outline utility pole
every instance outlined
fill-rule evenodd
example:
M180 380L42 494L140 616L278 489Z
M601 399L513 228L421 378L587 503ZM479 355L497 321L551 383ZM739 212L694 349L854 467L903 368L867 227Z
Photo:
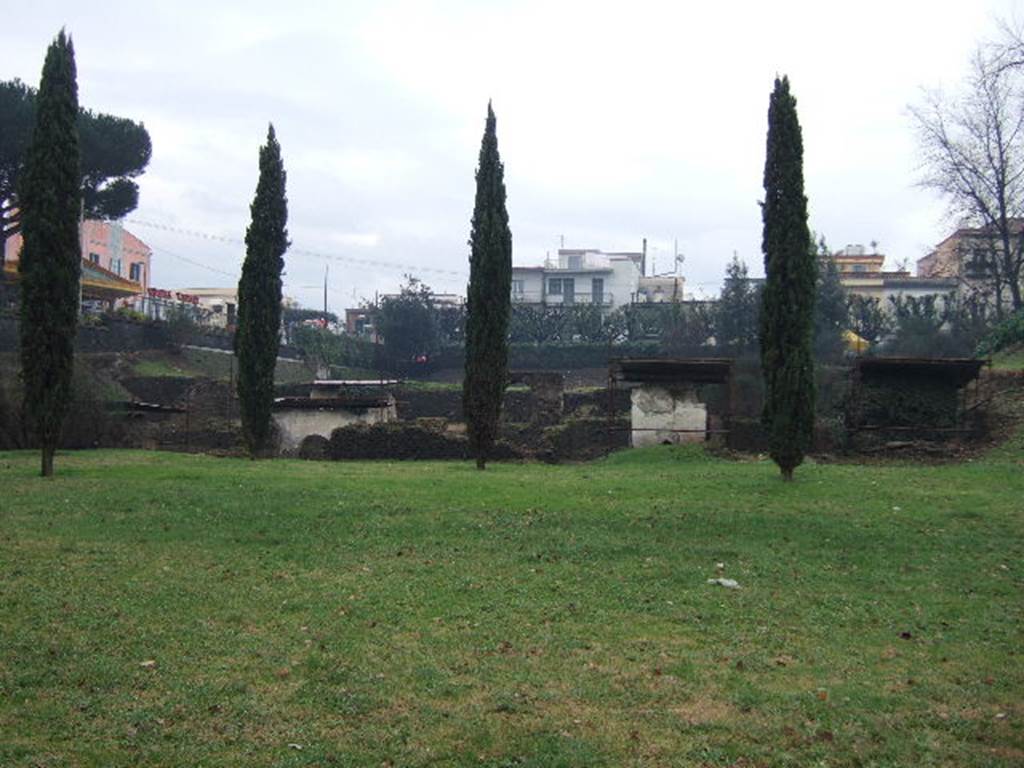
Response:
M323 310L325 317L325 322L328 309L327 288L329 269L329 263L325 267L324 285L323 292Z

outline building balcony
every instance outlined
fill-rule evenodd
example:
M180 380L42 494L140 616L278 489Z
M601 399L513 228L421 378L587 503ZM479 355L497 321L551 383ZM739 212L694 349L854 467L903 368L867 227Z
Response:
M577 292L573 294L545 294L538 292L521 292L512 294L512 304L521 304L543 306L597 305L603 307L612 306L614 302L612 294L607 292L598 293L592 292Z

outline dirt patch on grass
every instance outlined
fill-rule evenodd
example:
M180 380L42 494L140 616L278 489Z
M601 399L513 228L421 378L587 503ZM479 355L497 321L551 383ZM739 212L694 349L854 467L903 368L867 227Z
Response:
M669 711L690 725L705 725L723 722L735 719L738 715L737 710L729 704L716 698L706 697L700 697L681 705L669 708Z

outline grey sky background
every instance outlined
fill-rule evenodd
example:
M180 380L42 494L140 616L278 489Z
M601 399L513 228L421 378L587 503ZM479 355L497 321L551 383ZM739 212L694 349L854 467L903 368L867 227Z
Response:
M922 257L952 226L939 199L916 187L918 156L907 105L919 99L921 87L958 87L976 43L994 34L997 18L1021 18L1020 3L1009 0L817 2L614 2L179 2L43 2L17 5L17 23L0 26L0 80L18 77L37 87L46 46L63 24L75 40L82 105L145 122L154 143L153 161L141 181L141 204L126 226L154 248L153 285L168 288L235 285L245 247L145 226L141 221L242 241L257 177L257 152L273 120L288 172L292 250L286 257L285 292L307 306L320 306L324 266L330 264L329 303L333 311L396 288L410 271L439 291L464 293L476 162L488 98L495 103L517 265L538 264L559 246L639 251L644 236L659 273L671 269L676 238L690 295L714 295L734 250L760 275L760 209L767 105L775 74L789 74L802 125L811 226L834 247L877 240L889 267Z

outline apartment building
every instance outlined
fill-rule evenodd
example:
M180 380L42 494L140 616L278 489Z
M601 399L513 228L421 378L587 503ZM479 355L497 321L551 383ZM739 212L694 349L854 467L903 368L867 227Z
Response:
M548 258L543 266L514 266L512 272L512 302L545 306L570 306L578 304L596 305L604 312L609 312L619 307L638 302L683 301L684 278L677 275L645 276L646 260L644 252L605 252L598 249L562 249L558 250L554 258Z

